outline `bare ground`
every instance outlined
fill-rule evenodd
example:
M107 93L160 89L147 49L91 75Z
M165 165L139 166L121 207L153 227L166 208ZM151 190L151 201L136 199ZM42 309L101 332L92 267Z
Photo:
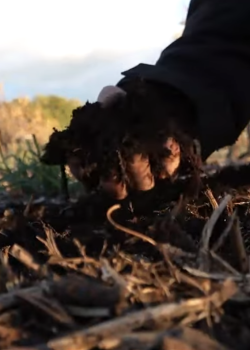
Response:
M217 168L211 165L205 188L196 200L188 200L184 195L188 179L182 178L174 185L165 181L154 190L116 202L97 192L81 199L73 205L68 202L55 203L48 199L31 201L27 203L2 202L0 225L1 264L0 269L0 349L82 349L86 350L95 349L165 349L187 350L202 349L248 349L250 340L250 273L249 269L250 235L249 192L250 166L246 165Z

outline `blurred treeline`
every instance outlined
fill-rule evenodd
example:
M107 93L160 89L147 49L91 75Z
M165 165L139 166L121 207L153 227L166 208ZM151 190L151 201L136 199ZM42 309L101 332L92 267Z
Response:
M73 109L82 104L82 102L74 99L69 99L53 95L49 96L40 95L32 99L26 98L18 98L11 101L0 101L0 141L3 152L4 151L12 150L24 141L32 139L32 134L36 135L37 140L39 144L43 144L47 142L49 135L53 132L53 127L61 129L68 125L71 115Z
M47 141L54 128L61 129L68 125L72 114L72 110L84 103L76 99L70 99L53 95L44 96L40 95L32 99L25 97L14 99L11 101L0 100L0 149L5 154L15 154L25 149L26 141L32 141L34 134L39 145L44 145ZM226 147L218 152L216 152L209 158L208 162L213 161L222 161L227 158L236 159L246 152L250 155L250 128L247 129L242 134L234 146L230 148Z

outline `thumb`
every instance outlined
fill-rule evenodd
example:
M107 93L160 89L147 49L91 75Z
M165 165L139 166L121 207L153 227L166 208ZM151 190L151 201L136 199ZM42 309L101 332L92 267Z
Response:
M109 106L108 105L113 103L118 97L122 96L126 96L126 92L120 88L119 87L110 85L111 86L105 86L100 92L97 99L97 102L99 102L105 107Z

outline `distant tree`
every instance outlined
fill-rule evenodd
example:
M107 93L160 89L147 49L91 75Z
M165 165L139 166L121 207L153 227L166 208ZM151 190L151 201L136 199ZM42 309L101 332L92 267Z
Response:
M72 114L72 110L83 104L75 99L68 99L61 97L53 95L46 96L40 95L34 98L31 102L31 108L37 110L39 109L43 115L44 119L54 119L58 121L59 125L63 128L68 125Z
M11 146L30 139L34 133L36 136L38 141L43 144L46 142L54 127L61 129L68 125L72 114L72 110L82 104L81 102L73 99L67 99L62 97L51 95L53 96L44 96L40 95L31 100L28 98L16 98L9 102L2 100L0 103L0 118L1 122L0 133L0 144L7 150Z

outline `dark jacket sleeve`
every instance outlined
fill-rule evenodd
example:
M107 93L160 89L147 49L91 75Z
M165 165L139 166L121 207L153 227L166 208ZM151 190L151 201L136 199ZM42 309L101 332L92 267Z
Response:
M141 64L123 73L127 80L137 76L150 81L170 84L184 92L194 102L197 111L198 125L198 131L205 158L217 149L234 143L250 119L250 0L192 0L189 7L185 28L182 36L166 48L161 54L155 65ZM117 84L122 86L123 81Z

